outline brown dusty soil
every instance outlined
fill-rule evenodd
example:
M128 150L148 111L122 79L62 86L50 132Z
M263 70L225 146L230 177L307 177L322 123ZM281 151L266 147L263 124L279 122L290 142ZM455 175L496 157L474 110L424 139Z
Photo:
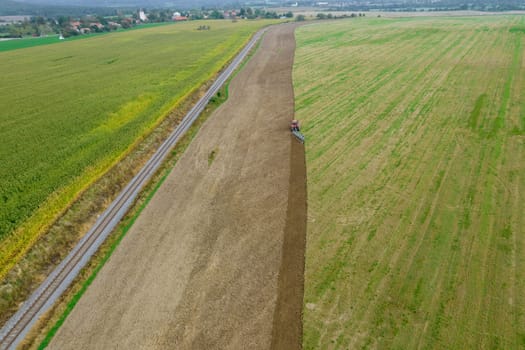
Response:
M211 116L166 180L60 329L50 345L49 349L269 349L297 349L301 347L304 256L306 223L306 199L304 149L289 133L288 124L294 113L292 78L292 68L295 45L293 33L295 25L273 26L266 34L257 53L231 83L229 99Z

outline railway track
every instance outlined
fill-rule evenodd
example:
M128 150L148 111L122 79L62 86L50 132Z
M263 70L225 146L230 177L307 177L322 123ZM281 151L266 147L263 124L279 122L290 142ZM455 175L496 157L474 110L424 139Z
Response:
M0 331L0 350L9 349L15 349L27 334L39 317L49 309L69 286L112 231L124 216L144 186L158 169L176 143L190 127L204 109L210 100L227 80L262 36L267 29L258 31L224 71L219 76L206 93L185 116L181 122L139 172L128 184L98 219L93 226L68 255L52 272L47 278L25 302L15 315L10 318Z

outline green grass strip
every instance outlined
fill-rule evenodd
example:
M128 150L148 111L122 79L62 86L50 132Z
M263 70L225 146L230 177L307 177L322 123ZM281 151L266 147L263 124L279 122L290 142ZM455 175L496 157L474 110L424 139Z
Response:
M119 33L127 31L144 29L166 25L173 25L176 23L170 22L166 22L162 23L156 23L142 24L131 28L114 30L115 31L105 32L93 33L68 37L64 40L59 40L59 34L51 34L45 37L24 37L24 38L8 40L0 42L0 52L3 52L39 46L57 44L73 41L82 40L115 33Z

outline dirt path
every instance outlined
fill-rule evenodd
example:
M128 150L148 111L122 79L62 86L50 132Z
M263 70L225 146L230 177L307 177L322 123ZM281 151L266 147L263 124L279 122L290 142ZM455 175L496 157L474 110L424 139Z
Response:
M288 123L295 109L291 75L295 43L293 34L294 24L272 27L265 36L257 53L230 85L230 98L205 124L196 138L52 341L50 349L105 349L109 348L158 349L265 349L270 348L291 349L300 347L306 212L305 176L303 148L289 136Z

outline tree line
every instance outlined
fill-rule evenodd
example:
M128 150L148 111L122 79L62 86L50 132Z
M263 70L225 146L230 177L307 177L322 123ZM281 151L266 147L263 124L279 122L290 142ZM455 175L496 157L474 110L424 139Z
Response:
M65 37L74 36L87 33L100 32L116 30L120 28L126 29L132 27L141 22L137 11L126 15L121 11L117 10L115 15L110 16L100 15L87 15L80 17L76 17L60 15L55 17L35 16L18 23L5 24L0 26L0 38L20 38L26 36L41 36L53 34L61 34ZM274 11L270 11L259 8L243 7L236 10L225 11L217 9L209 9L203 8L177 12L182 16L195 20L206 19L243 18L249 19L264 18L270 19L273 18L293 18L293 13L290 11L286 13L279 14ZM167 9L154 9L152 10L144 10L148 16L147 23L153 23L169 22L173 20L173 10Z

